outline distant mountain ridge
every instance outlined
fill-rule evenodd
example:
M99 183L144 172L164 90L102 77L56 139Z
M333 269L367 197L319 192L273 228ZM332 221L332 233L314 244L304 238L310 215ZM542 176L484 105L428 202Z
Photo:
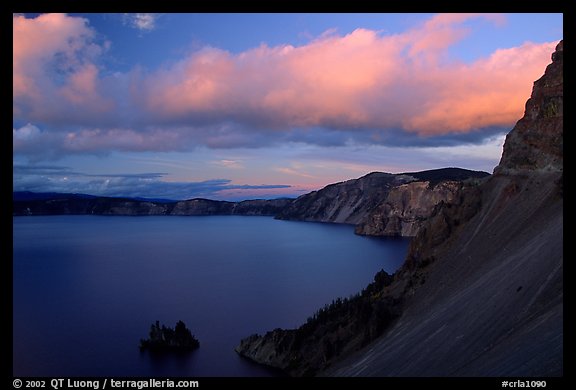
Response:
M292 200L287 198L268 200L250 200L238 202L219 201L200 198L182 201L156 200L137 198L107 197L79 194L52 193L13 192L13 216L50 215L119 215L134 216L157 215L182 215L186 216L205 215L257 215L274 216Z
M90 195L86 194L70 193L44 192L20 191L13 191L13 202L31 201L48 200L69 198L70 199L83 199L96 198L99 196Z
M367 235L386 235L413 236L439 202L452 202L461 191L467 180L480 179L490 175L486 172L474 171L457 168L446 168L417 172L397 174L373 172L360 178L329 185L320 190L301 196L296 199L250 200L238 202L219 201L200 198L181 201L119 197L106 197L82 194L13 192L13 216L35 215L165 215L197 216L202 215L257 215L274 216L278 219L356 224L356 233Z

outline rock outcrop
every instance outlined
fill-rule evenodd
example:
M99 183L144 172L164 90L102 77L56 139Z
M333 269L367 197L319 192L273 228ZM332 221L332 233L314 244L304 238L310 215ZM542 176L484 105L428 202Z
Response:
M281 211L275 218L279 219L339 223L355 224L357 234L381 236L414 236L423 222L430 216L436 205L442 202L449 203L458 197L464 181L470 183L490 175L485 172L468 170L457 168L446 168L426 171L397 174L374 172L360 178L330 185L322 189L301 196Z
M281 212L292 200L287 198L267 200L249 200L238 202L217 201L206 199L198 199L189 200L176 202L169 214L172 215L191 216L210 215L232 215L267 216L274 216Z
M276 216L287 206L292 203L293 199L282 198L278 199L263 200L261 199L253 200L247 200L234 203L232 211L232 215L261 216Z
M233 202L219 201L198 198L189 200L175 202L173 209L170 211L170 215L189 216L218 215L231 215L234 204Z
M372 291L370 295L370 310L358 311L366 314L365 323L373 323L377 305L394 316L381 321L386 325L380 337L362 349L325 349L324 340L343 342L339 332L351 322L350 311L342 312L335 306L329 309L330 325L307 336L297 344L292 341L295 330L276 330L264 336L253 336L241 342L236 351L253 360L281 368L292 375L317 374L335 376L563 376L563 117L563 43L560 42L543 77L536 82L524 116L507 137L502 158L493 176L480 185L464 187L452 203L440 203L412 241L405 263L394 275L391 282ZM327 351L319 360L315 351ZM353 345L350 337L345 345ZM367 326L357 332L366 332Z
M141 216L146 215L150 216L155 215L166 215L171 207L167 204L147 201L143 201L127 199L126 200L120 199L116 199L111 201L106 199L98 198L93 207L89 207L90 214L101 215L114 215L137 216Z
M281 212L276 218L290 220L324 222L355 224L360 223L370 210L378 206L387 195L391 188L415 180L412 177L379 172L374 172L360 178L329 185L320 190L303 195L298 198Z
M505 141L503 155L499 165L495 170L494 174L521 174L525 172L534 173L538 171L549 172L563 171L563 42L560 42L552 57L553 61L547 68L544 76L535 82L531 96L526 104L524 117L518 121L513 131L508 134Z
M432 214L437 204L444 203L452 203L459 197L464 183L455 181L443 181L434 186L426 181L418 181L405 184L392 188L383 202L369 213L355 229L356 234L376 236L415 236L423 224Z

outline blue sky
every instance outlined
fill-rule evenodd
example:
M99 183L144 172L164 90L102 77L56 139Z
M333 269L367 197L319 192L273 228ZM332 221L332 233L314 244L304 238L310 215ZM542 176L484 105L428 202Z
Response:
M330 183L358 177L372 171L403 172L452 166L489 171L498 163L505 135L521 116L533 82L542 75L556 43L563 37L563 14L67 14L26 14L13 16L13 132L14 190L78 192L100 195L184 199L199 197L232 200L300 195Z

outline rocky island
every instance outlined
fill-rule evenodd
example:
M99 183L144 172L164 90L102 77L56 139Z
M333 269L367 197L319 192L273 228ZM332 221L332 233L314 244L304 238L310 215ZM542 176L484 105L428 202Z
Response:
M167 327L164 325L160 326L159 320L150 326L149 339L140 339L140 350L143 351L148 350L152 352L156 352L177 351L177 352L190 351L197 349L200 345L198 340L194 337L183 321L178 321L174 329Z

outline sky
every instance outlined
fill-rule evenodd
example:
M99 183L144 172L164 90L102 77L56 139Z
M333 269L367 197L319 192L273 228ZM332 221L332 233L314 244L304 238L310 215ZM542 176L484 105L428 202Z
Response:
M534 81L541 77L559 40L563 38L563 14L143 14L13 14L13 191L62 192L181 200L199 197L223 200L293 197L375 171L398 173L448 167L490 171L499 163L505 136L522 116Z

